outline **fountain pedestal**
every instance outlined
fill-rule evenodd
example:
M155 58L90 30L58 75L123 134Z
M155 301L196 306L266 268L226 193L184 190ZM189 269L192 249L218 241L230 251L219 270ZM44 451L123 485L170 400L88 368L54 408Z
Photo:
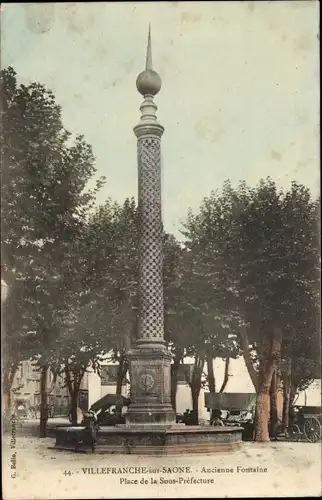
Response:
M175 423L175 416L170 399L170 376L171 354L164 349L146 348L133 349L129 354L130 362L131 392L131 401L133 401L129 407L126 417L126 426L148 425L170 425Z

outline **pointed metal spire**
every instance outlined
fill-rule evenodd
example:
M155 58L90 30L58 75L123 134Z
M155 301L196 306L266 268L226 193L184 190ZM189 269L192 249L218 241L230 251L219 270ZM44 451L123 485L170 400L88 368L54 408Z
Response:
M151 25L149 22L148 44L147 45L146 64L146 70L151 70L153 69L152 62L152 57L151 38Z
M151 33L151 27L149 23L148 43L147 45L146 62L146 66L144 71L140 73L137 79L136 83L138 91L144 96L149 95L153 96L157 94L161 87L161 80L159 75L153 70L152 63Z

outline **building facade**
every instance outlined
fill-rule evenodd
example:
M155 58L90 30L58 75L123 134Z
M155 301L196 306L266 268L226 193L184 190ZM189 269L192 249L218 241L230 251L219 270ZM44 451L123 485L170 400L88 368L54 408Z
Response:
M16 372L12 386L11 393L11 406L17 406L20 404L24 405L27 409L37 410L40 405L40 372L32 361L26 360L21 363ZM68 415L70 404L70 397L68 389L65 385L64 378L60 375L58 375L55 383L53 383L53 373L48 369L47 387L52 389L48 396L48 404L53 407L56 415ZM80 407L88 407L88 383L89 373L85 373L80 388Z
M117 364L106 360L99 375L90 370L85 374L81 384L79 405L82 409L86 409L106 394L115 394L117 378ZM15 376L11 392L11 401L15 406L21 402L28 408L38 408L40 404L40 373L31 361L23 361ZM243 358L230 360L230 366L225 393L248 393L255 392ZM176 399L177 413L183 413L188 409L192 409L191 391L187 381L192 373L194 361L190 358L186 358L184 364L180 366L178 377L177 395ZM49 397L49 404L55 406L55 415L60 416L68 415L70 404L70 397L62 377L58 376ZM307 390L300 393L296 401L297 405L321 406L321 379L316 379ZM209 413L205 405L205 393L209 391L207 386L201 388L199 399L199 416L201 420L209 420ZM214 370L217 388L221 386L224 378L224 361L220 359L214 361ZM121 392L123 396L128 397L130 393L130 386L126 377L123 384ZM281 417L283 401L282 391L278 395L278 409ZM53 374L49 370L48 375L48 388L53 384ZM206 364L203 371L207 373Z

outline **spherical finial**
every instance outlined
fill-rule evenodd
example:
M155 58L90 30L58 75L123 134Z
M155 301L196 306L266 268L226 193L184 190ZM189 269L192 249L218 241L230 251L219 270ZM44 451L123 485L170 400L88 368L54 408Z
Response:
M161 87L161 79L157 72L151 69L147 69L141 72L136 81L137 90L144 96L149 94L154 96L160 91Z
M136 81L136 85L138 90L143 96L150 95L154 96L160 91L161 87L161 79L157 72L154 71L152 65L152 59L151 36L151 30L149 25L148 40L146 58L146 67L144 71L140 73Z

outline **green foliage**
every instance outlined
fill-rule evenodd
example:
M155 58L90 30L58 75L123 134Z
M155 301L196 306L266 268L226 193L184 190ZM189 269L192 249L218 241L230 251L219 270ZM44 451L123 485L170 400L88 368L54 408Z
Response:
M182 288L182 295L184 304L183 324L191 327L187 329L188 341L188 353L192 355L201 351L206 351L208 356L225 358L238 356L239 350L237 340L235 312L232 306L236 292L233 286L233 280L229 275L229 270L226 259L227 248L230 226L232 218L227 200L227 194L228 185L223 187L226 197L218 198L213 193L209 199L205 199L197 216L190 211L184 224L185 250L183 261Z
M138 241L137 220L137 208L133 199L127 199L122 206L109 200L102 206L98 207L89 219L86 242L88 255L88 265L90 266L89 279L86 287L94 300L92 306L98 320L96 324L96 331L106 332L107 327L109 331L109 348L113 348L117 352L122 351L125 347L127 337L132 337L136 320L137 300Z
M203 310L216 311L221 328L226 324L229 331L237 334L245 326L255 367L263 356L266 344L277 328L283 331L283 356L303 352L302 341L315 348L307 356L311 359L316 348L320 330L317 319L319 315L319 282L320 272L319 249L319 216L318 203L312 200L308 189L294 182L286 192L279 190L271 178L260 182L254 189L241 182L235 190L227 181L221 193L214 192L204 200L197 215L189 213L185 226L188 250L192 256L194 282L189 282L200 302L204 302Z
M103 178L98 181L95 189L86 191L87 184L95 172L94 158L90 147L80 135L74 140L63 127L60 108L56 103L52 92L38 83L19 85L14 69L9 67L1 72L1 155L2 251L2 272L10 291L4 312L5 324L5 358L9 363L12 354L16 361L27 358L33 353L41 356L43 362L52 361L52 351L58 352L56 340L61 335L63 312L66 308L66 299L72 295L74 283L71 261L76 243L83 238L86 212L93 205L96 192L102 186Z

